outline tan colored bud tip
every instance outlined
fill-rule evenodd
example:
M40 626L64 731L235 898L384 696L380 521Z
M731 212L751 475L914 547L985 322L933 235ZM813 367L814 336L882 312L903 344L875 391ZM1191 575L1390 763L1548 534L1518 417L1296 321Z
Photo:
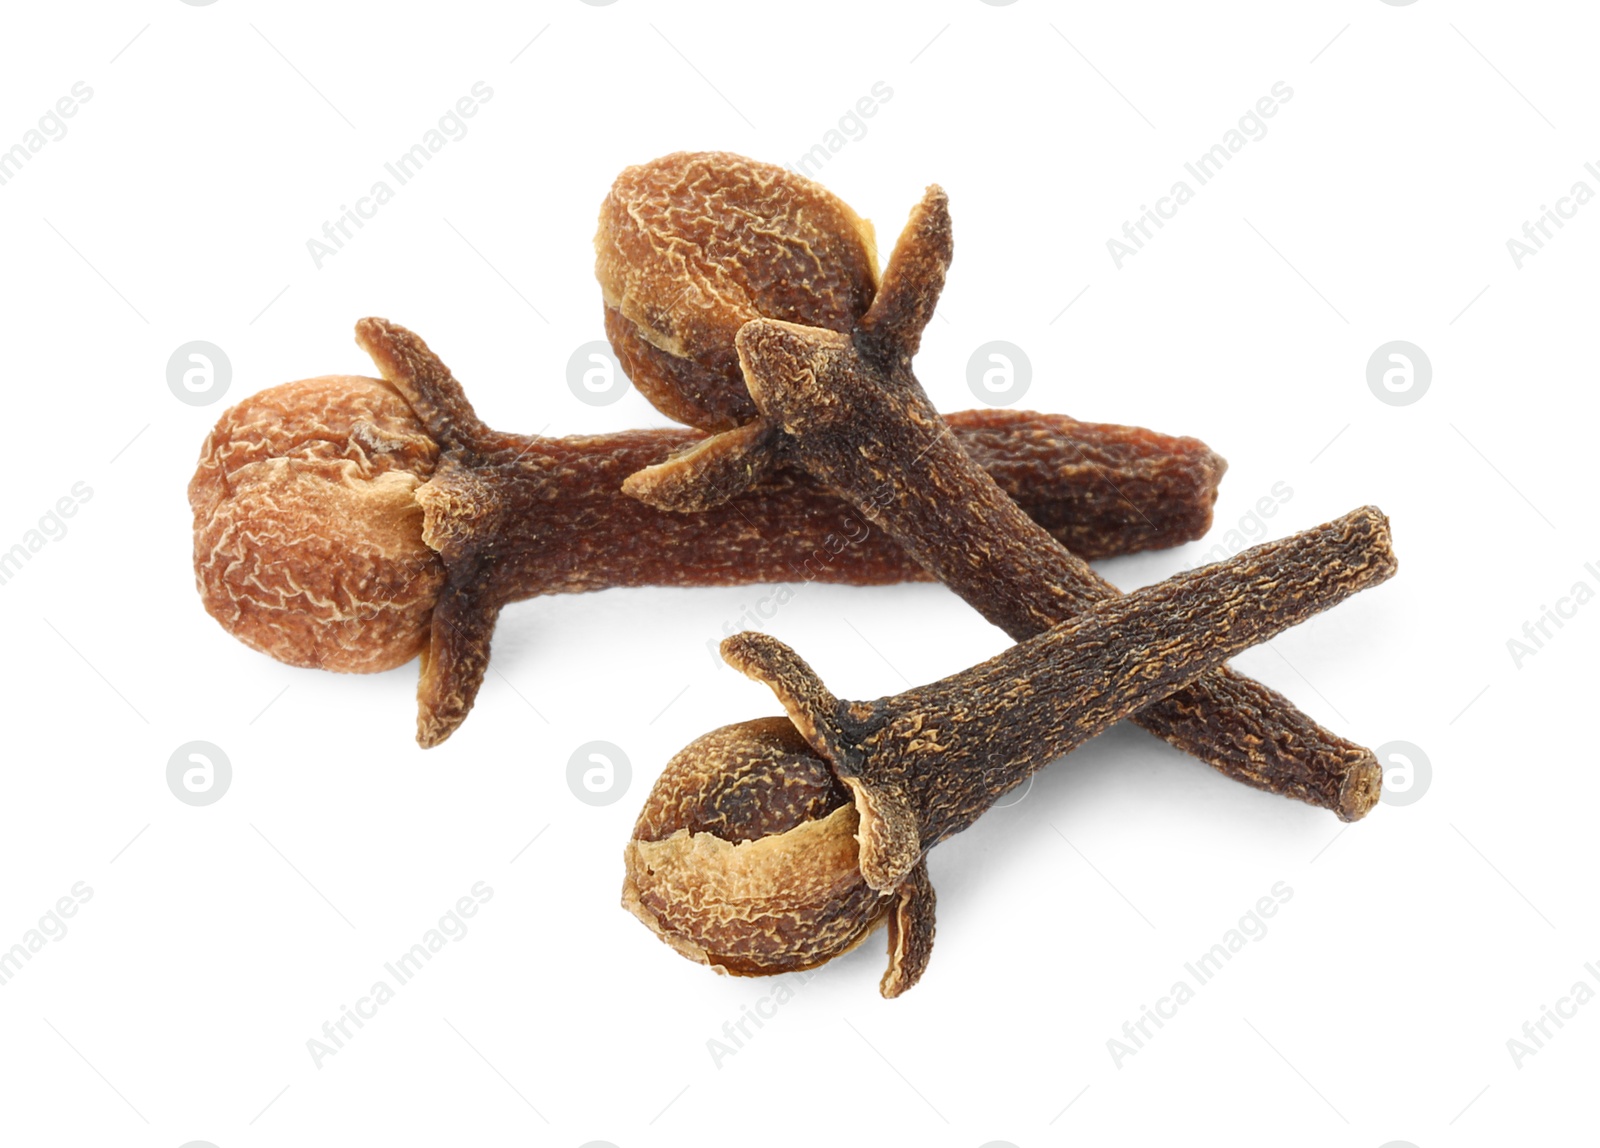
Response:
M786 718L768 718L724 727L694 741L671 760L653 788L626 849L623 904L664 941L690 959L734 975L767 975L813 968L857 946L883 918L896 899L869 887L858 868L857 813L848 793Z
M419 653L428 635L431 613L444 579L444 565L423 540L423 513L414 492L431 474L439 451L398 392L383 380L336 374L289 383L258 393L224 413L208 437L188 493L194 516L196 582L206 610L240 641L291 665L348 672L377 672L401 665Z
M873 302L878 282L876 242L871 225L821 185L785 169L727 153L676 153L622 171L602 205L596 239L596 271L605 301L607 334L629 377L647 399L671 418L710 431L728 430L755 417L734 350L734 336L746 321L766 317L848 333Z

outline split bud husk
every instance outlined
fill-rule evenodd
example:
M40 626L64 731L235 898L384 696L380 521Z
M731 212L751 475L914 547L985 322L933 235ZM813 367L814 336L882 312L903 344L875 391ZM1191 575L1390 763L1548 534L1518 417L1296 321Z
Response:
M858 818L849 793L786 718L776 716L723 727L694 741L671 760L654 786L628 846L624 904L665 941L687 957L737 975L767 975L812 968L858 945L879 921L891 900L865 884L857 859Z

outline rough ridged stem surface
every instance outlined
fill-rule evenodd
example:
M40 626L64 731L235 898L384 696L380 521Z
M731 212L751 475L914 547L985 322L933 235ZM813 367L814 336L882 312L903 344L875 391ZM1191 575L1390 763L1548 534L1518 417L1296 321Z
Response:
M772 688L789 716L728 726L698 739L674 758L651 791L626 852L624 904L678 952L729 973L772 973L812 967L856 945L879 920L889 920L890 965L881 989L892 997L916 982L932 953L934 902L926 867L926 850L967 826L1028 775L1134 711L1218 668L1225 659L1391 576L1396 569L1386 518L1369 506L1307 532L1123 596L1101 599L1076 616L978 666L927 686L870 702L839 701L791 649L769 636L746 632L723 642L728 662Z
M419 731L428 744L446 737L470 707L487 655L495 614L508 603L540 595L631 586L708 586L814 581L869 585L930 577L891 538L801 470L775 470L727 503L691 515L660 511L622 493L625 477L699 445L703 434L666 428L561 438L504 434L481 425L445 366L410 332L380 320L366 320L360 337L393 377L323 376L266 390L226 411L206 440L189 492L194 521L196 579L205 608L240 640L291 665L374 673L426 655ZM1105 556L1180 543L1205 533L1225 464L1202 443L1141 430L1023 412L974 411L951 416L957 435L1050 532Z
M757 422L720 435L691 455L632 477L629 492L660 505L698 505L697 488L726 497L742 474L757 474L776 457L799 465L850 500L983 615L1018 640L1026 639L1118 591L1034 522L976 464L933 407L911 370L911 361L942 289L953 248L944 193L932 187L901 236L872 306L850 334L765 319L751 320L736 337L747 390L760 413ZM1330 809L1346 821L1362 817L1377 801L1382 772L1370 750L1326 730L1277 692L1224 668L1135 718L1140 725L1239 781Z

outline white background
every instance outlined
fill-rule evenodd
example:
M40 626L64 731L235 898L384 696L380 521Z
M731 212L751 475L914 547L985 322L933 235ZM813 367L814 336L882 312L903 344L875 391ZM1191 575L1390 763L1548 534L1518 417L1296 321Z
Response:
M1519 669L1506 643L1600 562L1593 507L1595 204L1517 270L1505 243L1600 161L1594 14L1586 5L1445 2L1179 5L744 3L310 4L140 2L8 7L0 83L0 146L10 147L78 80L94 95L0 193L8 452L1 550L81 481L93 497L1 592L7 739L0 807L0 948L16 943L79 880L94 896L0 991L0 1141L38 1145L765 1143L1470 1145L1591 1142L1600 1004L1590 1003L1518 1068L1506 1043L1600 961L1593 869L1595 655L1600 605L1589 604ZM942 410L970 407L966 359L993 338L1024 347L1035 375L1022 406L1197 435L1231 460L1210 541L1101 566L1127 588L1185 569L1281 481L1294 495L1266 525L1275 537L1373 501L1393 517L1400 576L1237 661L1331 727L1371 745L1414 742L1433 766L1425 794L1356 823L1233 784L1129 726L1104 735L932 856L940 931L926 980L898 1002L878 998L882 935L801 985L741 1050L716 1064L707 1043L777 986L716 976L675 956L618 906L622 845L648 785L670 753L709 728L776 709L769 694L712 661L707 645L764 590L628 591L528 602L505 613L479 706L448 745L425 753L412 744L415 667L364 679L291 669L244 648L202 612L193 587L186 485L205 431L228 404L279 381L370 369L350 337L361 315L392 317L428 338L493 426L557 434L663 423L638 395L593 408L565 386L568 355L603 334L590 242L598 204L618 169L676 149L721 148L793 163L879 80L894 94L819 177L891 236L929 181L951 193L958 255L917 371ZM812 588L770 622L842 696L872 697L954 671L1004 648L1005 639L941 587ZM495 94L454 142L319 271L305 244L479 80ZM1295 94L1249 146L1120 271L1105 244L1280 80ZM495 891L470 926L335 1056L316 1067L306 1045L479 880ZM1270 927L1120 1068L1106 1046L1279 881L1294 891ZM222 346L234 369L225 403L188 407L167 389L167 357L194 338ZM616 743L633 763L632 788L602 809L579 803L565 781L569 754L591 739ZM1390 407L1367 389L1367 357L1392 338L1422 346L1435 374L1419 403ZM223 748L235 775L221 801L193 809L166 788L168 756L196 738Z

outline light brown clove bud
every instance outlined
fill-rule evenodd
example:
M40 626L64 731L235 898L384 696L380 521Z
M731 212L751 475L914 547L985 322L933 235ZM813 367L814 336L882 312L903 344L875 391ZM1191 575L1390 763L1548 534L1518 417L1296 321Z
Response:
M248 645L288 664L347 672L377 672L400 666L420 653L445 576L444 564L423 539L423 513L415 492L433 473L439 450L399 392L383 380L333 374L290 383L252 397L226 412L208 436L188 492L195 522L195 572L202 603L224 628Z
M604 298L607 335L632 382L656 407L676 421L719 432L750 421L758 413L745 391L733 337L745 322L765 316L848 333L872 303L877 287L877 245L871 225L820 184L777 166L722 152L679 152L622 171L602 204L596 239L596 272Z

